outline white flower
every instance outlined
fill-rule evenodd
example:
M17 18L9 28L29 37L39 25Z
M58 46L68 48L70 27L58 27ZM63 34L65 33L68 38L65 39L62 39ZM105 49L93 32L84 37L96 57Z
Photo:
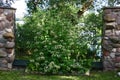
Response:
M35 62L32 58L30 61L31 62Z
M119 75L117 76L120 76L120 72L116 73Z

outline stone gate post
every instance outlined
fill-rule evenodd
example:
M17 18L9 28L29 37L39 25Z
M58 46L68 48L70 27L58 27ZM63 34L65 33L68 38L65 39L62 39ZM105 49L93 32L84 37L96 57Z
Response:
M12 64L14 60L15 55L14 52L15 43L14 41L15 35L14 37L15 22L15 9L13 8L0 7L0 70L5 70L10 69L12 68Z
M114 70L120 68L120 7L105 7L103 10L104 13L103 14L104 25L103 30L102 47L103 55L103 61L104 69L107 70Z

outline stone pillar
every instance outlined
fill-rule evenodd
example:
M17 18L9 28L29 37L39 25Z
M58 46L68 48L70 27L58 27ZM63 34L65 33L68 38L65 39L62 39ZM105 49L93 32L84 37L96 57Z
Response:
M14 37L15 22L15 9L13 8L6 8L0 7L0 70L5 70L12 69L12 64L14 60L15 55L14 52L14 48L15 44L14 40L15 36Z
M103 17L104 23L103 32L102 45L103 57L103 61L104 69L107 70L114 70L120 68L120 7L107 7L103 9L104 14Z

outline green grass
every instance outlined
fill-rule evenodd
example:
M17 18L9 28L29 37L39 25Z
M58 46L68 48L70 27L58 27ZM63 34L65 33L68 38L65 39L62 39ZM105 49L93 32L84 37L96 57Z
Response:
M114 72L93 72L92 71L91 76L81 76L83 75L77 76L65 76L53 75L49 76L43 75L27 74L22 71L0 71L0 80L120 80L120 76L119 78L116 74L118 73Z

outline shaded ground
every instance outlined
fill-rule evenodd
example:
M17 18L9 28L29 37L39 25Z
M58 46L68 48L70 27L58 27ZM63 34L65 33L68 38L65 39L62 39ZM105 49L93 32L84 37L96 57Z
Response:
M44 75L43 77L43 75L39 75L27 74L22 71L0 71L0 80L120 80L120 77L116 75L118 73L116 72L93 72L92 71L91 76L63 76L53 75L55 76L51 75L53 76L48 76Z

